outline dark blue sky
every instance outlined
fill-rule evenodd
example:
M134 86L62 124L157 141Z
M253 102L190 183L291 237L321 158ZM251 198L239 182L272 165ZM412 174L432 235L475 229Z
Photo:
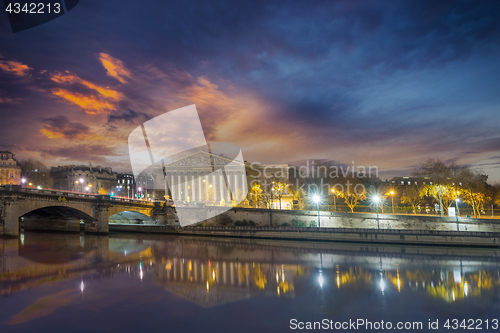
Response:
M410 173L414 166L431 157L473 165L489 174L491 181L500 181L500 133L500 3L495 1L318 1L286 2L186 1L82 1L64 16L40 26L13 34L5 26L0 41L0 149L11 149L18 158L35 157L50 165L91 162L124 170L129 169L126 143L129 132L147 119L185 105L196 103L207 136L210 140L235 142L242 147L245 159L265 163L290 162L307 159L328 159L341 163L379 167L382 178Z

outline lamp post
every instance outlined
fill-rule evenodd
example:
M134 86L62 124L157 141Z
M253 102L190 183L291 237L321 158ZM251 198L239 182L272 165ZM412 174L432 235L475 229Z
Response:
M392 203L392 214L394 214L394 203L393 199L394 191L392 190L390 191Z
M142 195L141 190L142 192L142 187L140 187L138 188L139 196L139 200L141 200Z
M456 215L456 221L457 227L457 231L459 231L459 226L458 211L458 202L461 200L457 198L455 200L456 209L457 211L455 215Z
M25 178L21 178L21 183L23 187L26 182L26 179Z
M320 214L319 207L320 199L319 195L314 195L313 198L313 203L314 201L317 205L318 221L318 227L321 227L320 222Z
M380 197L379 196L375 196L373 199L374 203L375 201L376 206L377 222L377 228L380 229L379 226L379 221L378 208L378 204L380 200Z
M332 189L331 192L333 193L334 205L334 212L336 212L336 193L335 189Z

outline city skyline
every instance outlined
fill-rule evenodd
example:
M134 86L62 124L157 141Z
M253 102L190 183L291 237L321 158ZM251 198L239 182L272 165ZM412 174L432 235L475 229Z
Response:
M155 116L191 104L196 105L208 141L224 141L238 144L249 162L292 164L304 160L328 160L340 165L377 165L382 179L411 174L414 168L430 157L476 167L488 174L490 183L500 181L500 147L497 82L500 77L498 12L500 5L486 2L466 4L454 2L395 3L391 6L364 2L318 2L314 5L292 4L285 7L258 1L251 4L222 3L217 6L202 3L162 4L154 11L149 7L119 6L119 2L110 1L102 4L81 3L65 16L31 29L13 35L3 21L3 30L0 36L0 150L11 150L18 159L35 158L50 166L93 163L111 167L117 171L130 171L126 138L131 130Z

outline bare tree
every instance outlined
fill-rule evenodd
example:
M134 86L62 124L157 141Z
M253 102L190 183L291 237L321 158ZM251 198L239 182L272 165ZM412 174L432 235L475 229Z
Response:
M479 171L473 170L468 167L463 167L458 170L457 175L457 180L461 182L463 191L463 195L464 201L472 206L474 214L476 218L480 215L483 208L483 204L488 200L488 192L487 188L488 186L486 182L488 177L487 175Z
M343 179L343 188L341 192L340 190L339 196L344 199L344 201L349 208L351 209L351 213L355 212L354 211L354 207L361 201L366 199L366 189L362 179L354 177L348 177Z
M451 193L449 188L452 186L452 171L458 167L452 163L449 167L440 160L430 158L411 174L415 176L421 177L428 181L422 189L423 193L431 195L439 202L441 216L443 216L444 210L448 208L449 202L452 197L454 201L454 195L450 195Z
M21 177L26 178L28 183L30 183L34 186L39 186L47 188L51 188L54 184L54 180L52 176L48 167L40 161L30 158L27 160L23 160L18 163L21 169Z
M403 190L403 194L401 197L401 202L404 203L411 205L413 209L414 214L416 214L416 209L417 207L420 203L422 199L421 196L421 186L408 186Z

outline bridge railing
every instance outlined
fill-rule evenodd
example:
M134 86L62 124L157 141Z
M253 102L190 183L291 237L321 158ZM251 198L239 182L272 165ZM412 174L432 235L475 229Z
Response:
M101 195L93 193L88 193L71 191L58 189L46 188L39 188L17 185L2 185L0 188L0 192L14 192L29 193L47 195L58 197L90 199L96 199ZM140 203L154 204L154 201L148 201L130 198L122 197L116 197L106 196L109 200L123 203L127 203L142 204Z

